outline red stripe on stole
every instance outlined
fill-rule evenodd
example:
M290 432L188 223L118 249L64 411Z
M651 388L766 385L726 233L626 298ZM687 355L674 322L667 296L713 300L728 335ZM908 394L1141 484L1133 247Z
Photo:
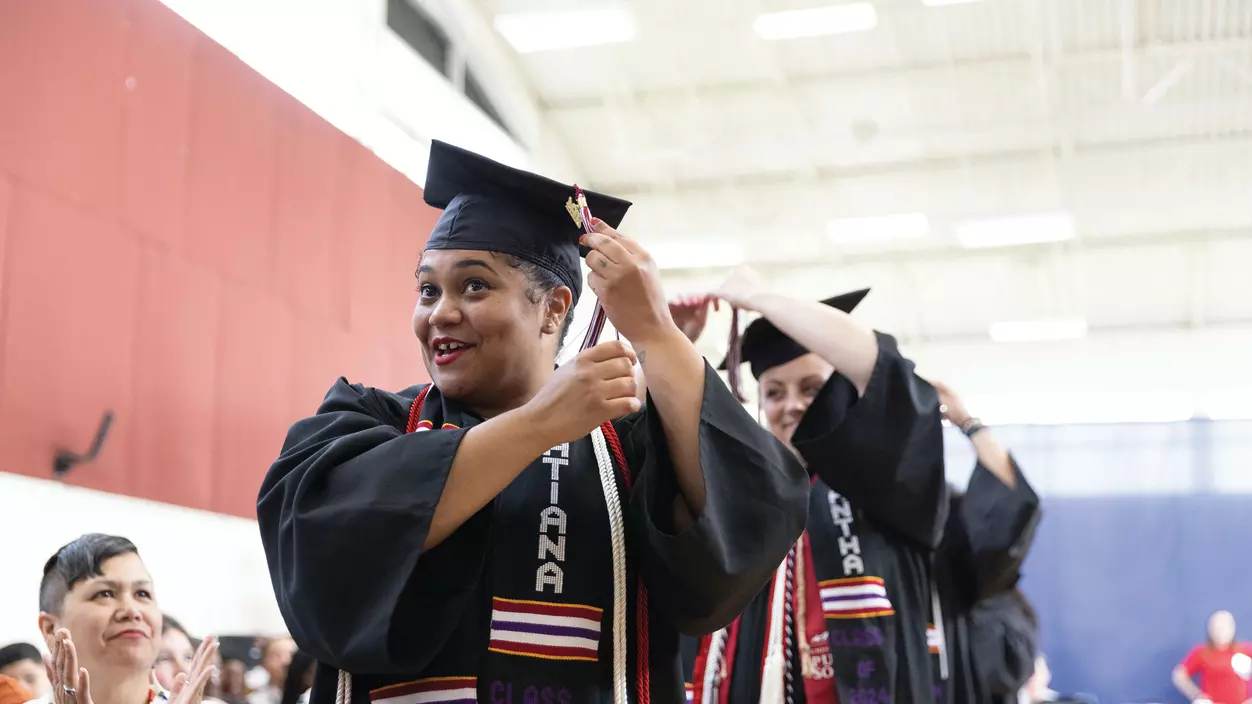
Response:
M393 685L373 690L370 693L371 699L390 698L414 694L468 688L476 688L476 677L447 677L445 678L435 678Z
M844 619L863 618L894 615L895 611L891 608L872 607L858 610L843 610L839 611L829 610L825 611L825 618Z
M506 600L499 597L493 597L493 609L502 612L536 614L551 616L569 617L589 619L598 621L602 619L603 610L599 608L585 605L568 605Z
M521 643L492 639L489 644L489 650L507 654L558 659L568 659L592 661L598 661L598 651L590 648L583 648L541 645L532 643Z
M882 578L874 576L868 576L864 577L844 578L826 580L819 582L819 587L845 587L874 585L881 586L885 586L885 582Z

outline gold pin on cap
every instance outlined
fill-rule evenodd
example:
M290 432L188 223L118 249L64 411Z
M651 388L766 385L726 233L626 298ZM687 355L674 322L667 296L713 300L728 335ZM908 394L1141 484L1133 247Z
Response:
M572 219L578 227L583 227L581 208L575 202L572 197L567 200L565 207Z

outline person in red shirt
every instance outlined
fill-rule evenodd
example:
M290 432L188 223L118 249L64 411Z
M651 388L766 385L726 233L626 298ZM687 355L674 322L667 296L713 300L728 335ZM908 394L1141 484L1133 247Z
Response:
M1190 700L1197 703L1210 702L1214 704L1252 704L1248 682L1252 679L1252 644L1235 642L1235 619L1229 611L1218 611L1211 616L1208 623L1208 643L1194 647L1173 672L1173 683ZM1199 687L1192 679L1199 675Z

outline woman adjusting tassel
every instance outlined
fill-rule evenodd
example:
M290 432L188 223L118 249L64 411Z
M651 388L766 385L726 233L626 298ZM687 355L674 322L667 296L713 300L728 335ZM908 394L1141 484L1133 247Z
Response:
M679 325L689 330L713 298L762 315L748 326L723 368L737 367L736 351L758 381L761 407L769 430L803 459L812 477L807 530L780 565L771 582L730 626L684 648L695 702L728 704L897 704L934 701L931 678L932 652L926 633L936 607L930 581L930 558L941 537L948 505L943 463L940 409L935 389L913 373L913 364L901 355L893 338L859 324L849 314L869 290L854 291L816 303L767 291L754 271L745 267L735 271L712 296L681 302L672 308Z
M437 141L430 154L425 200L444 211L427 241L417 274L419 297L411 322L433 383L394 393L337 380L315 415L294 424L259 493L258 518L278 603L298 647L319 660L310 704L472 702L561 704L683 701L678 634L707 634L729 623L762 587L804 527L808 486L803 469L787 449L753 421L677 328L667 310L655 267L643 247L615 231L630 203L587 192L589 208L603 219L585 234L576 208L566 211L575 189ZM580 243L585 246L590 284L615 328L630 341L594 345L558 369L554 362L582 287ZM645 402L637 398L633 368L637 358L652 385Z

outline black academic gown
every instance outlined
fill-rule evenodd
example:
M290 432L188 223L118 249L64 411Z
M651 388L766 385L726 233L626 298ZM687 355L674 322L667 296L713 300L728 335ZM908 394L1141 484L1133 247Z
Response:
M1018 589L1011 589L984 599L975 605L970 617L971 652L975 677L983 697L973 701L997 704L1017 704L1019 691L1034 673L1038 646L1038 627L1035 615L1025 596Z
M480 420L431 387L419 416L430 431L404 433L410 406L421 387L394 394L338 380L315 415L294 424L259 493L258 520L278 605L298 646L319 660L311 704L334 702L338 667L353 674L353 704L478 701L511 704L582 704L612 700L613 583L609 520L590 437L553 448L527 468L495 499L433 550L422 547L461 438ZM636 588L640 574L649 594L647 628L651 701L682 702L678 633L702 634L729 623L761 587L804 527L807 480L799 463L746 413L707 365L699 434L708 503L694 525L678 533L671 522L678 489L660 421L651 406L613 423L634 479L628 494L618 476L627 537L628 670L633 702L639 653Z
M935 560L935 578L942 609L948 676L945 682L937 665L935 681L936 694L941 704L982 704L993 701L992 694L978 675L970 615L980 601L1004 592L1014 586L1034 536L1041 514L1038 496L1013 461L1012 468L1017 480L1013 488L1008 487L980 463L976 466L965 494L952 494L946 529Z
M931 610L930 560L940 540L948 506L944 475L941 418L936 390L913 372L914 364L900 355L894 338L878 332L879 355L865 394L858 399L853 383L836 373L828 380L804 416L792 439L814 477L810 493L808 530L818 585L829 598L825 622L839 700L843 704L897 704L933 702L927 631ZM760 677L770 596L766 587L742 613L731 673L729 703L755 704L760 698ZM885 602L863 616L846 608L848 586L878 580L885 589ZM806 702L803 684L795 674L791 701ZM685 676L692 680L694 660L686 646ZM798 649L790 652L792 673L801 673Z

